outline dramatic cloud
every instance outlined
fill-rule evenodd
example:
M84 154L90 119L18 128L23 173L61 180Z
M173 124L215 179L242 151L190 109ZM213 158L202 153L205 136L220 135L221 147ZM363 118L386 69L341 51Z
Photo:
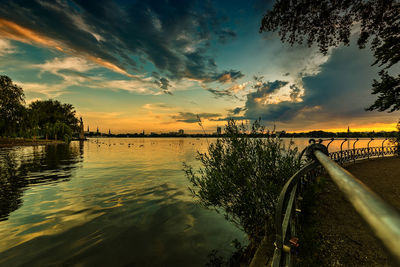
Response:
M231 91L236 94L240 92L244 91L249 83L247 82L240 84L235 84L231 86L228 90Z
M178 115L174 115L170 117L178 122L192 123L196 123L200 121L199 120L198 117L200 117L202 119L211 119L216 118L221 116L221 114L215 113L199 113L197 114L189 112L179 112Z
M221 83L228 83L236 81L236 80L241 78L244 77L244 74L239 71L231 70L230 71L226 71L217 75L215 78L215 80L219 81Z
M157 84L156 85L150 76L149 78L145 78L136 80L118 80L106 81L94 83L93 82L91 86L94 88L103 88L108 89L121 90L138 93L141 94L149 94L154 95L163 94L166 92L160 92L159 87Z
M217 98L222 97L228 96L231 97L238 98L237 95L245 90L245 89L249 83L250 82L246 82L242 84L235 84L231 86L226 88L220 89L209 88L205 86L205 89L215 95Z
M289 96L292 102L298 101L300 96L301 90L299 87L294 84L290 85L290 90L291 88L290 94Z
M0 39L0 56L6 54L11 54L16 52L16 48L11 44L11 42L5 39Z
M220 97L229 96L234 96L231 91L226 89L222 90L215 89L211 88L206 88L206 90L215 95L216 98Z
M366 107L373 102L374 97L370 93L371 83L377 72L376 68L371 66L373 59L369 52L365 50L360 50L354 47L343 47L333 51L332 55L329 61L320 66L319 72L302 79L305 88L304 95L300 95L301 91L294 83L290 87L290 100L273 103L264 102L265 96L282 88L287 82L276 81L272 83L260 83L256 92L252 92L247 95L247 100L244 107L246 110L242 118L254 120L260 118L268 122L275 121L289 123L293 126L295 125L305 127L319 123L330 123L331 127L335 125L347 125L350 121L366 117L387 116L381 113L379 114L364 111Z
M49 98L52 98L60 96L63 92L65 88L69 86L64 83L55 84L35 83L34 83L16 81L14 82L23 88L25 92L29 92L38 93Z
M257 90L254 92L252 92L247 95L247 100L246 107L248 102L250 106L252 102L255 105L264 105L270 102L271 97L270 96L289 83L285 81L283 81L265 82L263 81L263 77L259 77L255 76L254 79L256 82L254 86L253 84L253 88Z
M154 72L153 71L152 76L155 78L154 83L159 86L163 93L172 95L172 92L169 91L169 87L171 87L170 81L167 79L163 77L160 77L158 73Z
M236 108L228 110L229 113L235 115L239 114L241 112L247 110L244 108L240 107L236 107Z
M0 37L11 39L26 43L48 47L80 57L132 78L134 73L143 73L143 67L149 63L155 67L163 78L158 79L157 83L165 93L169 93L169 79L176 80L188 78L204 82L218 81L223 82L233 81L244 76L240 72L232 70L227 72L218 72L215 62L208 54L211 39L216 39L223 43L237 36L232 30L223 27L212 5L207 1L140 1L119 5L115 2L106 0L94 1L83 0L67 1L28 1L17 0L4 3L0 6Z
M91 78L84 74L86 72L99 66L95 64L91 63L86 60L82 58L74 57L67 57L65 58L55 58L46 62L42 64L34 64L29 67L40 70L40 73L47 72L57 75L61 77L66 81L70 82L70 85L76 85L82 82L87 81L91 81Z

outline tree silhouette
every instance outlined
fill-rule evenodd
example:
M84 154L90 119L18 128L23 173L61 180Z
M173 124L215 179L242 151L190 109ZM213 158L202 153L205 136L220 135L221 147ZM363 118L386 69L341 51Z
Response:
M25 97L22 88L13 83L13 81L7 76L2 75L0 78L0 135L10 135L15 134L22 120L24 108L24 99Z

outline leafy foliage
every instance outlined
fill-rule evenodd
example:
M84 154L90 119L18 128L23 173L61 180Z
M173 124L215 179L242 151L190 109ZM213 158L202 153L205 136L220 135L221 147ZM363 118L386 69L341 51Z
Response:
M22 193L21 187L22 189L27 183L26 179L21 179L20 176L24 174L22 168L18 169L18 165L15 159L15 155L10 155L10 152L7 152L4 156L0 162L0 221L4 220L7 215L11 212L17 209L22 203L21 197Z
M396 78L389 75L387 71L382 70L379 74L381 78L381 81L374 80L373 86L373 90L372 94L378 94L378 98L373 105L372 104L367 110L375 110L384 111L390 109L390 113L397 110L400 110L400 75Z
M393 136L389 138L389 140L393 145L397 147L396 150L397 148L397 155L400 156L400 120L399 120L396 126L397 130L396 134Z
M198 159L203 166L197 169L184 163L184 171L191 184L190 190L200 203L206 207L224 213L226 219L232 222L245 231L251 240L257 240L273 228L273 219L275 208L280 191L285 182L300 167L297 158L297 148L292 148L292 142L287 148L279 138L250 138L244 135L249 129L247 125L237 123L231 119L225 129L225 135L214 143L210 144L207 153L198 153ZM264 129L257 120L249 131L255 135L264 132Z
M50 100L39 101L32 102L29 106L30 111L33 117L32 118L39 127L40 129L44 129L47 124L55 124L58 122L63 123L68 126L72 129L77 131L79 128L79 120L75 116L75 112L74 107L70 104L63 104L56 100Z
M0 135L10 135L14 133L17 129L21 123L23 115L24 107L24 94L22 88L13 83L9 77L5 76L0 76Z
M67 141L71 140L73 132L79 131L79 121L76 117L74 107L70 104L63 104L56 100L38 100L30 104L27 109L24 105L24 96L23 89L12 82L8 76L0 76L0 136L11 136L30 137L39 135L43 135L52 139L59 139Z
M322 53L326 54L329 47L349 44L352 30L359 26L359 37L357 43L360 48L365 48L367 43L371 42L371 48L376 59L374 63L384 67L379 73L381 81L374 81L373 88L373 94L379 94L378 100L366 110L377 110L382 111L387 110L391 112L400 109L400 75L391 76L386 70L400 61L400 3L395 0L322 0L310 1L302 0L298 1L284 0L278 0L270 11L265 14L261 23L260 32L267 31L278 31L282 41L292 44L305 42L310 46L316 42Z

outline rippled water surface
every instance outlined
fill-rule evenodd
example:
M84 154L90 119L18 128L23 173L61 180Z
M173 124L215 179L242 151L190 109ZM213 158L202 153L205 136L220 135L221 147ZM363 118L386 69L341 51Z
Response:
M245 242L245 235L215 212L204 209L195 203L188 190L188 183L182 171L182 162L196 164L195 159L196 151L205 151L211 139L174 138L112 139L101 138L79 143L74 141L69 145L58 145L35 147L17 147L0 150L0 245L0 265L5 266L25 265L30 266L67 265L94 266L204 266L208 259L207 255L215 248L227 257L233 250L230 242L235 239ZM295 143L302 149L307 143L307 139L295 139ZM341 142L336 142L331 145L332 150L338 149ZM366 145L367 140L361 140L360 146ZM379 145L382 141L374 141L374 145ZM351 147L346 143L343 148Z

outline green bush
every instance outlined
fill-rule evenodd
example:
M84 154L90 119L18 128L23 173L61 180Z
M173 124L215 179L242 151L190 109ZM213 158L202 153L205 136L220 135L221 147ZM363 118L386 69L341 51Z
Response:
M198 153L197 158L202 166L196 169L184 163L184 171L191 184L189 188L202 205L223 213L226 219L234 223L248 235L250 241L258 241L265 234L269 235L273 232L275 208L279 194L284 184L299 168L299 164L297 160L297 148L293 147L293 142L285 146L282 139L276 138L257 138L249 138L246 133L255 135L264 133L264 129L257 120L253 125L251 129L246 125L230 120L226 126L224 136L210 145L207 153Z

